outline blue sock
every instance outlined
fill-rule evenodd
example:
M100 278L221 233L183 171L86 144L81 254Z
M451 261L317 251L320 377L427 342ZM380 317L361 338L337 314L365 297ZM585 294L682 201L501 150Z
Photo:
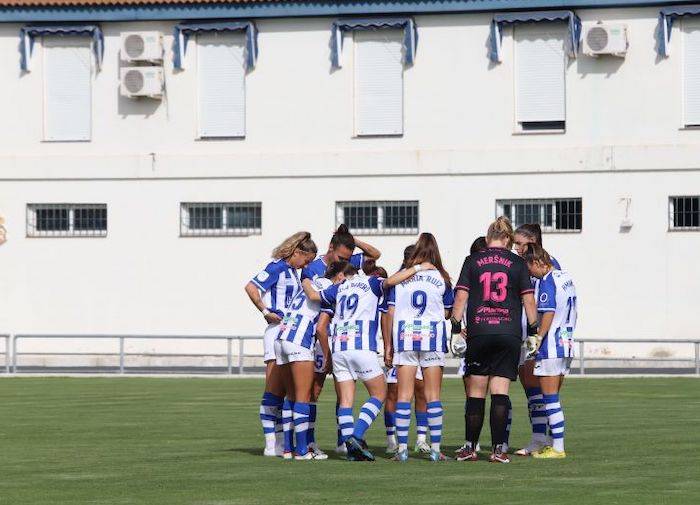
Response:
M397 438L399 446L399 451L407 450L408 438L411 416L411 404L408 402L397 402L395 415Z
M295 402L293 408L293 421L297 455L304 456L308 451L308 441L307 436L309 428L309 423L310 405L307 403Z
M430 430L431 448L433 451L440 452L443 418L443 407L440 401L436 401L427 403L427 410L426 415Z
M309 444L315 443L315 426L317 415L317 403L309 403L310 410L309 415L309 426L307 434L307 439Z
M396 432L395 419L395 414L392 412L387 412L385 408L384 415L384 422L386 430L386 434L389 438L389 436L394 436Z
M564 452L564 443L565 421L562 407L560 401L559 394L553 394L551 395L543 395L543 400L545 405L546 413L551 432L552 442L553 449L560 452Z
M532 440L544 443L546 441L547 425L547 417L541 389L538 387L532 387L525 390L528 400L528 408L532 431Z
M286 398L285 398L282 409L282 418L284 442L284 452L294 452L293 435L294 432L293 427L293 414L294 402Z
M337 428L337 446L341 446L342 445L344 441L341 430L340 424L338 421ZM338 403L336 403L335 408L336 420L340 419L339 418L339 411L340 407Z
M266 391L263 395L260 406L260 417L266 444L266 448L273 449L276 443L276 428L277 418L280 414L283 401L284 399Z
M357 420L354 426L353 437L359 440L363 440L365 433L377 417L382 407L382 402L378 399L374 397L370 397L362 406Z
M415 410L416 424L416 432L418 436L423 438L427 435L428 427L428 416L427 411L419 411Z
M340 432L340 440L338 444L339 446L343 444L347 438L349 438L353 433L354 425L353 412L353 408L346 408L338 407L338 424Z

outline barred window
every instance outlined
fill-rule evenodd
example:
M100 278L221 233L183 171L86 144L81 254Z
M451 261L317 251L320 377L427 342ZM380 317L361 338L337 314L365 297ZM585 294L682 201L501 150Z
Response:
M673 196L669 198L669 229L674 230L700 230L700 196Z
M337 225L345 223L352 233L370 235L410 235L417 234L419 229L419 206L418 201L345 201L336 203L336 221Z
M544 232L580 232L582 228L582 198L567 198L565 199L534 199L498 200L496 212L497 216L503 215L509 218L515 227L528 223L538 223Z
M27 237L103 237L107 235L107 204L27 204Z
M181 203L180 219L181 223L181 236L237 236L260 235L262 231L262 202L234 202L232 203Z

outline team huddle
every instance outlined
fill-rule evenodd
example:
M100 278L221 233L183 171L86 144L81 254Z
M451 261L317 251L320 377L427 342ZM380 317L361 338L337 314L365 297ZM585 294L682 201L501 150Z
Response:
M375 461L364 436L383 408L387 439L386 451L395 461L406 462L413 403L417 436L414 451L438 462L448 459L441 450L443 415L441 396L443 372L448 352L462 358L460 370L465 390L465 443L455 452L457 461L476 461L485 413L485 397L490 394L490 423L492 450L489 461L508 463L512 410L509 395L510 383L519 377L527 397L533 439L515 454L540 458L564 458L564 416L558 395L573 358L577 299L573 280L543 248L539 225L523 225L514 230L507 218L501 217L489 226L486 236L474 241L455 285L445 269L434 235L423 232L416 243L405 248L402 267L392 275L376 264L382 253L373 246L353 237L342 224L332 237L327 251L320 256L309 232L297 232L273 250L272 261L246 285L245 291L268 324L264 336L266 384L259 411L265 440L264 455L300 460L328 459L316 441L317 403L328 374L332 374L336 394L337 450L352 461ZM354 416L355 383L362 381L369 397ZM383 351L383 368L378 356Z

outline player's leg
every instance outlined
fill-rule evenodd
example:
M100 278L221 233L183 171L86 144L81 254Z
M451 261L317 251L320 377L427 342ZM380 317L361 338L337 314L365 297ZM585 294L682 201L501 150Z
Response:
M441 450L442 427L443 421L443 407L441 401L441 393L443 373L443 366L424 366L422 369L424 381L424 387L430 436L430 459L433 461L445 461L446 459ZM440 361L433 360L432 363L444 364L444 355ZM421 365L425 365L429 362L422 362ZM432 355L437 353L428 353Z
M527 397L529 418L531 426L531 440L527 446L517 451L516 454L520 455L527 456L543 448L547 443L547 419L539 379L534 375L533 371L535 360L526 360L519 369L519 378Z
M465 411L465 437L466 441L464 449L458 453L456 459L460 461L476 461L478 458L476 450L484 420L485 410L485 400L489 384L490 366L489 368L490 336L477 336L471 338L467 347L465 358L465 362L469 372L467 399Z
M387 439L387 443L386 454L392 454L396 452L398 445L396 437L396 430L395 419L396 405L398 393L398 388L396 374L396 368L393 367L387 371L386 377L387 379L387 396L384 405L384 421Z
M509 412L511 406L508 394L511 381L516 381L518 374L518 369L521 347L521 340L517 337L505 335L491 336L492 345L490 355L490 367L492 371L489 387L491 391L490 425L493 451L490 458L491 462L506 463L510 462L506 448L507 432Z
M277 370L275 347L277 333L271 325L266 330L263 338L264 352L265 374L266 379L264 392L261 400L259 412L265 440L264 454L267 456L282 455L283 448L282 423L282 413L285 391L281 378Z
M340 443L344 446L345 440L351 436L354 428L353 408L355 391L355 382L356 378L352 370L352 367L348 357L348 351L334 353L332 358L335 387L337 394L337 422L340 432Z
M417 359L414 364L401 364L397 366L398 392L396 407L396 429L397 433L398 447L395 459L399 461L406 461L408 452L408 438L411 416L411 401L414 395L415 382L417 363ZM398 353L403 359L402 363L411 363L409 352Z
M386 384L384 374L379 370L380 373L363 381L366 389L369 394L369 398L365 401L355 422L352 436L347 440L348 450L348 455L355 454L357 459L374 461L374 456L368 449L365 439L365 434L376 418L381 410L384 401L386 397ZM362 370L368 370L364 366ZM376 360L375 356L371 357Z
M341 428L339 422L336 427L337 428L336 432L337 436L336 453L341 454L346 454L346 448L343 437ZM336 416L336 420L340 419L339 418L340 400L340 391L337 379L334 374L333 380L336 397L337 401L335 407Z
M295 450L294 443L294 432L293 415L295 399L295 395L293 384L290 364L278 365L276 371L279 375L286 391L282 409L282 422L284 446L283 453L283 458L287 459L291 459Z
M294 390L293 422L295 439L296 455L295 459L314 459L314 453L308 451L308 441L307 437L309 429L310 419L310 405L312 385L314 380L314 361L297 361L290 364L292 381Z
M417 367L414 389L414 398L416 425L416 443L413 451L425 454L430 454L430 446L427 442L428 423L427 404L424 387L424 382L421 368Z
M565 420L559 394L563 380L563 376L569 372L570 360L565 358L539 360L536 364L535 373L539 379L542 391L552 439L552 447L548 446L532 455L536 458L562 458L566 457L564 445Z
M324 356L318 340L314 349L314 378L311 395L309 423L309 429L307 437L309 448L317 458L323 459L327 456L319 447L315 439L315 430L317 415L317 403L325 383L326 375L323 371L325 367Z

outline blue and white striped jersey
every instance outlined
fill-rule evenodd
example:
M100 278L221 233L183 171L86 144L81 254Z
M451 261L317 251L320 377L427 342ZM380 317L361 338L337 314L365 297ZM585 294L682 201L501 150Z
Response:
M318 277L324 277L328 265L324 262L324 256L320 255L302 270L301 279L302 281L307 278L312 280ZM358 253L352 255L349 262L359 270L361 268L364 261L364 253Z
M322 302L322 311L334 314L330 327L333 344L333 352L352 350L364 350L377 351L377 334L379 318L379 308L382 302L383 292L383 279L358 274L340 284L334 285L320 292Z
M396 352L411 351L432 351L447 352L447 327L445 319L445 310L451 308L454 302L454 293L451 286L447 285L439 271L435 270L420 271L409 279L394 287L388 292L388 304L394 306L393 330L393 344Z
M284 311L284 316L279 326L279 331L277 339L289 341L301 346L311 349L314 345L317 324L321 310L321 302L315 302L308 299L303 290L300 290L292 301L288 309ZM315 288L319 290L332 284L330 280L324 278L320 278L314 281Z
M527 338L527 328L528 324L526 312L523 309L522 316L522 333L521 337L524 342ZM538 299L540 279L532 276L530 278L534 291L534 295L536 303ZM550 257L554 270L561 270L559 262L554 257Z
M296 295L301 289L301 283L296 270L292 268L286 260L280 259L271 262L259 273L250 281L261 291L263 301L268 308L273 311L282 311L289 306Z
M559 270L553 270L542 278L539 284L538 303L538 313L554 312L554 320L539 349L536 359L565 358L574 357L574 334L577 318L577 299L575 286L569 274Z

